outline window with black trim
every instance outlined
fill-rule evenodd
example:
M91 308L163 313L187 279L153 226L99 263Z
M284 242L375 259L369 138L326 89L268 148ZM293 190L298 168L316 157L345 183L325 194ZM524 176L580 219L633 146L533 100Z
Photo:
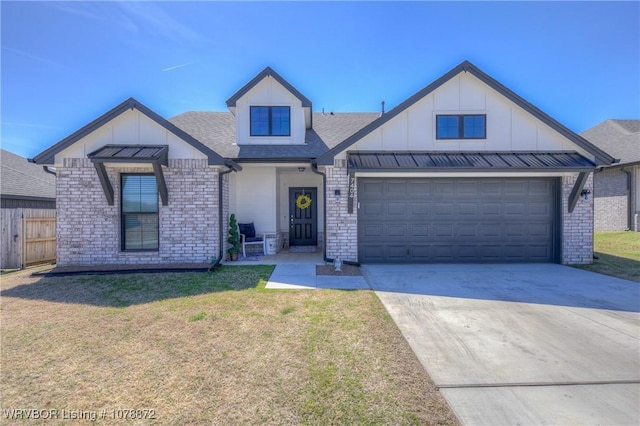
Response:
M250 136L290 136L290 107L286 106L250 106Z
M455 115L436 115L436 139L486 139L486 115L482 114L459 114Z
M122 251L157 251L159 247L158 191L155 175L146 174L121 174L121 203Z

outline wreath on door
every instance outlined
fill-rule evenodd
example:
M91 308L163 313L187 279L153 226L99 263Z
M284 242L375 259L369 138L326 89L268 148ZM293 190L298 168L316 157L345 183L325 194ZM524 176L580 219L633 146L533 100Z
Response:
M309 196L305 194L300 194L296 199L296 207L300 209L306 209L310 207L312 201L310 197Z

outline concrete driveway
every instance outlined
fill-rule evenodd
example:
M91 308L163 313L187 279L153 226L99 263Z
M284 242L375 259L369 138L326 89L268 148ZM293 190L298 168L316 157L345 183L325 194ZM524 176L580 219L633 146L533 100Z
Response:
M364 265L362 269L370 285L374 289L416 354L463 424L509 425L546 424L640 424L640 284L554 264L519 265Z

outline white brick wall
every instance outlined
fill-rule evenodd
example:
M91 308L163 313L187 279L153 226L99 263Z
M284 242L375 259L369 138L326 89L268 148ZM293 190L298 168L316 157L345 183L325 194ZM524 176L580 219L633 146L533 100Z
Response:
M578 175L577 173L571 176L562 177L562 264L587 264L592 263L593 253L593 197L589 196L589 200L584 200L581 195L573 212L568 213L568 199ZM589 189L593 194L593 174L590 174L584 188Z
M121 252L120 203L120 173L148 173L151 169L144 168L108 167L107 171L114 190L115 203L112 207L108 205L93 164L87 159L64 159L63 167L58 169L57 188L57 237L58 265L144 264L193 263L209 263L211 256L218 256L218 169L209 167L206 160L169 160L169 167L163 167L170 202L164 207L159 198L159 252Z
M348 178L345 160L335 160L336 163L334 167L327 167L326 172L326 213L327 217L326 221L325 240L327 257L333 259L338 257L344 261L349 261L356 262L358 257L357 236L357 197L354 206L353 213L349 214L347 209L348 197ZM334 192L338 188L341 193L340 201L336 202Z

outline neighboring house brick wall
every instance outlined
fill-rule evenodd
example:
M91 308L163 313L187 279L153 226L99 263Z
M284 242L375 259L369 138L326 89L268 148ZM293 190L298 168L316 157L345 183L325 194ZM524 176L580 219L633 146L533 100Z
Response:
M356 262L358 258L357 215L357 203L354 207L353 213L349 215L347 208L349 188L346 164L346 160L335 159L334 167L327 167L326 172L326 191L325 195L326 203L326 221L325 240L327 257L332 259L339 258L344 261ZM340 190L341 196L340 201L336 203L334 194L336 189Z
M570 195L578 175L562 176L562 264L592 264L593 256L593 197L589 197L589 201L580 197L572 213L568 213L568 203ZM593 174L591 173L584 187L588 189L593 189Z
M629 194L628 187L628 178L626 173L619 169L596 172L594 176L594 187L595 231L620 231L628 229L628 199Z
M120 245L121 238L120 219L120 173L148 173L150 169L110 167L106 170L113 186L115 202L113 206L108 205L93 164L87 158L64 159L63 167L58 170L57 188L58 204L57 237L58 266L79 265L131 264L208 263L211 257L218 254L218 170L207 166L207 160L169 160L169 168L163 168L169 195L169 206L163 206L159 200L160 243L158 252L122 252Z

